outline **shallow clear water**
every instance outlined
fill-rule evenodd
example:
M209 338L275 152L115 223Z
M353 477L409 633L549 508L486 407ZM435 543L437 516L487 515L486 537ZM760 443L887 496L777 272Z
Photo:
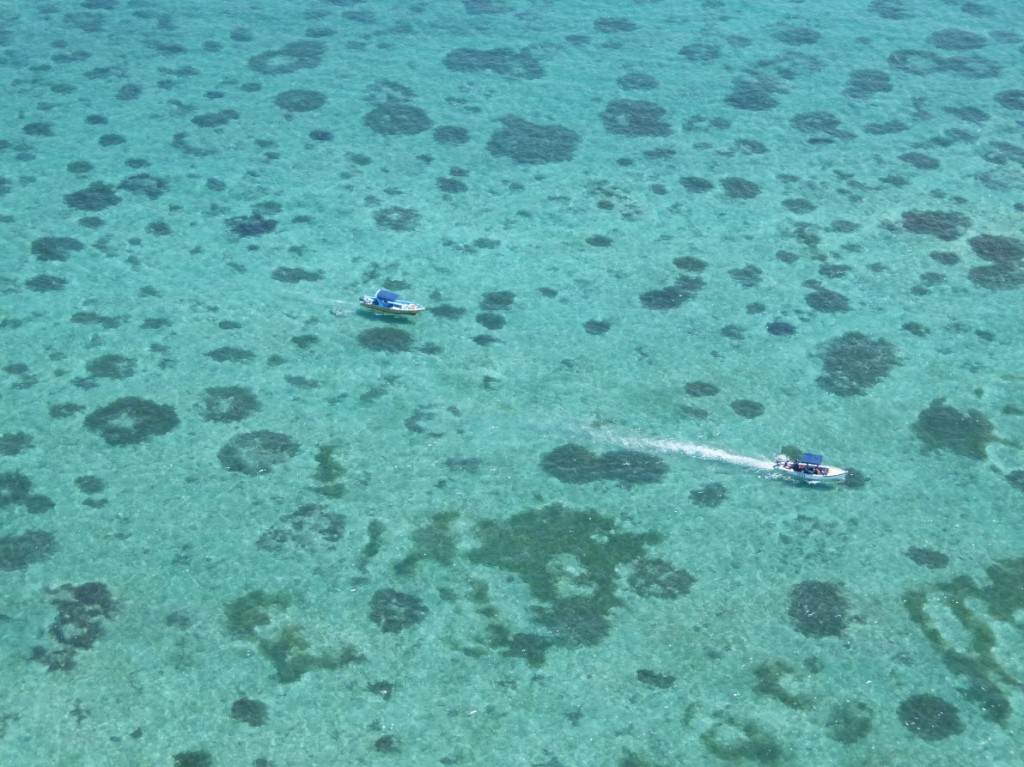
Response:
M585 2L557 4L512 0L445 2L172 3L87 0L78 4L12 2L0 10L0 69L6 100L0 131L0 357L0 763L32 765L591 765L767 764L846 765L1019 763L1024 695L1024 343L1024 135L1024 10L1012 3ZM771 457L804 449L852 471L842 487L807 486L770 476ZM428 305L417 319L380 318L357 309L358 296L381 286Z

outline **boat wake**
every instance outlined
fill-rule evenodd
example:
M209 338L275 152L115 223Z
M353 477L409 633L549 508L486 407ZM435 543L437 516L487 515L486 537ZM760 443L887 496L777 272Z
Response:
M669 453L681 453L687 456L703 460L716 461L756 470L769 471L774 468L774 462L758 458L734 454L711 446L671 439L641 438L625 438L620 440L621 444L625 447L638 450L645 449Z

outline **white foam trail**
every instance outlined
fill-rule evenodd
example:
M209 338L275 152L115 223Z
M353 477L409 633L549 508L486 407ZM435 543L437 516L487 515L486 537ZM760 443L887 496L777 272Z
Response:
M704 460L718 461L753 469L770 471L774 466L773 462L762 459L730 453L724 450L704 445L671 439L635 438L631 439L627 438L620 440L624 446L635 449L645 448L658 450L662 452L675 452Z

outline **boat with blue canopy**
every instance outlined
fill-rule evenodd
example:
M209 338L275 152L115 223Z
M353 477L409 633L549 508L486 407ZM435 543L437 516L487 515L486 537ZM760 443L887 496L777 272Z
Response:
M425 310L424 306L415 302L401 299L399 295L391 291L381 288L373 296L365 295L360 298L360 305L365 308L382 313L388 314L410 316L418 314Z
M846 470L823 463L823 456L819 454L804 453L799 460L790 460L787 456L781 455L775 459L774 469L783 474L807 482L831 482L844 481L850 473Z

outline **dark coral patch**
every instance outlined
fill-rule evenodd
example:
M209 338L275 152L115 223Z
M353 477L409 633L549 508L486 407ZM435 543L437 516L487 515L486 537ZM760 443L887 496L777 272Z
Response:
M795 628L804 636L815 638L841 635L846 625L846 613L848 605L837 584L818 581L805 581L796 585L791 591L788 614Z
M960 238L972 224L971 220L964 214L954 211L917 211L911 210L902 213L903 226L905 230L913 233L933 236L944 241L952 241Z
M1011 262L972 267L968 273L968 279L976 286L987 290L996 291L1014 290L1024 285L1024 265L1017 262Z
M135 364L134 359L115 354L107 354L90 360L86 365L87 371L92 378L106 378L116 380L122 380L134 376Z
M251 58L248 63L249 67L264 75L274 75L291 73L304 69L309 69L318 67L326 50L325 43L315 40L303 40L286 44L280 48L263 52Z
M617 84L625 90L655 90L658 86L658 81L651 75L644 73L630 73L617 78Z
M986 38L979 34L965 30L952 28L947 28L932 33L928 38L928 42L935 47L945 50L952 50L957 51L972 50L984 47L987 42Z
M631 137L659 137L671 135L672 130L665 118L667 111L662 107L649 101L627 99L620 99L609 102L600 116L605 128L609 133Z
M638 669L635 675L638 681L655 689L671 689L676 684L676 677L668 674L662 674L649 669ZM619 764L640 764L634 760L624 760Z
M727 196L733 199L752 199L758 196L761 192L760 187L755 183L746 179L735 177L728 177L721 180L723 190Z
M694 43L685 45L679 50L679 54L689 61L697 63L705 63L713 61L719 58L721 54L721 50L719 46L708 43Z
M255 359L256 354L250 350L238 347L230 346L223 346L205 353L204 355L218 362L245 363Z
M119 183L117 188L153 200L157 199L165 193L169 185L167 179L154 176L148 173L143 173L127 177Z
M294 284L304 282L315 282L323 279L325 273L321 270L308 270L297 267L286 267L282 266L277 268L271 273L271 277L275 280L283 283Z
M816 29L804 27L796 27L779 30L772 35L778 41L788 45L810 45L818 42L821 36Z
M299 89L285 91L279 94L274 99L275 105L287 112L309 112L320 108L327 100L326 95L319 91Z
M949 557L945 554L941 552L926 548L911 547L903 553L914 563L930 569L938 569L945 568L949 562Z
M635 561L627 580L629 587L639 596L643 598L675 599L688 593L696 580L689 572L663 559L643 557Z
M782 205L791 212L799 215L811 213L816 210L817 206L813 203L803 198L791 198L783 201Z
M135 396L130 396L117 399L110 403L93 411L84 420L85 428L103 438L108 445L115 446L135 445L170 432L178 425L179 420L173 407Z
M41 530L28 530L22 533L0 536L0 571L13 571L22 570L33 564L44 561L52 557L58 547L54 534Z
M944 69L944 59L935 52L911 49L899 49L889 54L887 61L894 69L918 76L924 76L940 72Z
M34 240L31 246L31 251L39 261L66 261L73 253L83 250L85 246L81 241L70 237L42 237Z
M753 264L748 265L733 269L729 269L729 276L738 283L745 288L753 288L760 285L762 272L760 267Z
M1024 470L1015 470L1008 473L1005 477L1008 483L1015 489L1023 493L1024 493Z
M226 224L231 230L235 234L239 237L252 237L265 235L275 230L278 222L274 219L266 218L259 213L254 213L250 215L235 217L226 220Z
M244 419L261 410L261 404L254 392L250 388L239 386L228 387L211 387L206 389L201 404L201 415L206 421L222 423L236 422Z
M936 741L960 734L965 730L956 707L941 697L930 694L921 694L907 697L899 705L898 712L901 723L914 734L927 741Z
M45 274L39 274L25 280L26 287L34 292L54 292L63 290L66 286L68 281L64 278L53 275Z
M1012 89L1014 90L1006 90L996 93L994 99L1002 107L1015 111L1024 111L1024 90Z
M23 505L27 503L31 496L32 481L20 471L0 472L0 508Z
M891 342L881 338L873 339L861 333L853 331L833 339L826 343L822 357L824 374L816 380L822 389L839 396L852 396L863 395L870 388L888 376L893 368L901 363Z
M576 444L565 444L545 454L541 460L541 467L546 473L567 484L584 484L597 480L595 468L597 456L583 446Z
M413 337L409 332L400 328L378 327L362 331L357 337L358 343L363 347L372 351L379 352L396 353L409 351L412 347Z
M727 490L725 486L720 483L713 482L691 491L689 497L692 503L696 506L707 508L714 508L720 505L725 499L727 495Z
M841 127L841 122L838 117L829 112L823 111L801 112L793 116L790 121L791 125L802 133L821 135L836 139L847 140L855 138L855 134Z
M499 314L492 312L481 312L476 315L476 321L488 330L499 330L503 328L507 321L505 317Z
M765 408L763 404L752 400L740 399L730 403L731 409L738 415L747 419L754 419L764 414Z
M849 301L847 297L841 293L824 288L818 288L805 296L805 301L810 307L816 311L824 313L837 313L849 311Z
M400 135L415 135L430 129L433 125L432 121L424 110L414 105L398 101L389 101L375 107L363 117L363 123L378 134L387 136Z
M961 456L977 460L984 460L987 456L987 444L995 440L993 424L979 411L972 409L962 412L946 404L944 399L936 399L925 409L920 412L917 420L911 428L927 450L945 450Z
M383 633L396 633L410 628L422 622L428 614L429 610L423 601L416 596L388 588L377 590L371 598L369 618Z
M266 704L258 700L246 698L241 698L233 702L230 714L232 718L245 723L253 727L257 727L266 724L268 717L268 708Z
M636 534L617 530L614 521L593 511L577 511L555 503L542 508L529 510L500 520L482 522L478 529L480 546L468 554L471 561L517 575L541 605L533 609L534 620L546 633L509 635L506 628L491 645L510 656L523 658L536 667L543 664L545 651L552 646L573 647L593 645L606 636L610 628L608 613L621 602L616 593L621 569L640 560L647 546L661 539L654 533Z
M595 31L609 34L631 32L638 29L638 25L634 22L628 19L619 17L607 17L596 19L593 24Z
M418 226L422 217L420 213L413 209L396 206L392 206L375 211L373 216L375 224L380 228L398 232L414 231Z
M684 388L687 394L696 397L702 397L713 396L719 393L719 387L711 383L702 381L693 381L687 383Z
M507 116L500 119L503 127L493 133L487 144L487 150L495 157L507 157L517 163L526 165L564 162L572 159L580 140L579 134L561 125L548 125L536 124L515 116Z
M60 644L80 650L91 648L103 633L103 621L112 618L117 611L117 606L109 589L103 582L88 582L77 585L68 583L53 591L54 596L51 601L58 609L58 617L50 627L50 634Z
M594 454L582 446L570 443L556 448L542 456L541 468L546 473L564 483L571 484L581 484L602 480L614 481L626 487L639 484L660 482L669 469L660 458L639 451L625 450L610 451L603 454Z
M693 193L704 193L710 191L714 188L714 184L710 180L699 177L688 176L680 178L680 183L686 191Z
M830 710L826 727L826 732L829 738L843 744L852 744L864 739L871 731L873 724L873 712L868 705L860 701L852 701L848 700L833 706Z
M213 767L214 764L212 755L208 751L202 750L192 750L175 753L173 756L173 767Z
M192 123L201 128L216 128L221 127L235 120L239 119L240 115L236 110L230 109L223 109L215 112L205 113L197 115L191 118Z
M480 302L480 308L489 311L504 311L510 309L513 305L515 298L515 292L506 290L504 291L492 291L485 293Z
M912 151L900 155L898 159L920 170L934 170L939 168L940 164L939 160L929 155L920 152Z
M796 334L796 327L790 323L782 321L775 321L767 324L766 329L768 333L774 336L790 336Z
M346 517L317 504L303 504L296 511L282 517L258 538L256 545L259 549L273 553L280 553L292 548L308 551L315 551L323 546L334 547L343 537L346 525ZM332 475L327 481L332 481L340 473L332 470L325 473Z
M889 74L881 70L871 69L858 69L849 73L847 85L843 92L848 98L865 99L879 93L887 93L892 91L893 86Z
M470 136L468 130L460 126L445 125L435 128L432 135L435 142L444 145L459 145L464 144L469 141Z
M87 187L64 196L64 201L67 206L75 209L92 212L99 211L118 204L121 200L117 195L114 187L104 182L94 182Z
M673 259L673 265L681 270L696 273L701 273L707 268L708 264L701 259L693 256L682 256Z
M640 297L640 301L645 308L653 310L668 310L677 308L694 297L704 286L704 280L698 277L679 276L673 284L662 288L645 292Z
M33 436L25 432L12 432L8 433L0 434L0 456L15 456L32 448L34 444Z
M981 258L995 264L1005 265L1024 262L1024 241L1008 236L980 235L967 240L974 252Z
M777 91L777 87L769 86L766 81L737 78L734 82L732 91L726 96L725 101L728 105L736 109L747 111L765 111L775 108L779 103L772 94Z
M286 434L263 430L243 433L231 438L218 452L218 458L222 466L229 471L236 472L251 476L267 473L275 467L293 458L299 451L299 444Z
M482 50L463 48L452 50L445 56L443 63L448 69L461 72L477 72L488 71L513 79L532 80L544 77L544 71L539 61L526 49L516 50L506 47L496 49Z

